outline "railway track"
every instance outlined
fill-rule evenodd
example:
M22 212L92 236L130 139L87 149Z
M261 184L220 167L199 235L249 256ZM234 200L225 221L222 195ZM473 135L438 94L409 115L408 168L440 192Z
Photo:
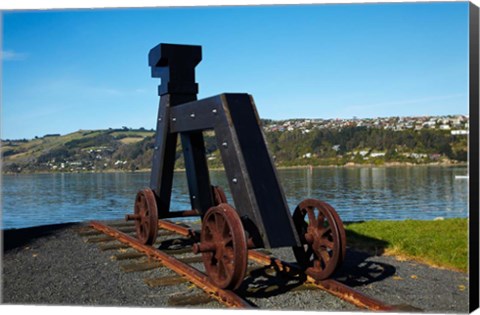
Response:
M124 224L108 225L98 222L91 222L88 229L80 232L82 236L87 238L86 242L95 243L103 250L111 250L116 249L120 251L115 257L119 260L124 260L128 261L147 257L147 261L122 265L122 269L127 272L147 270L162 267L167 268L176 273L176 276L170 276L146 280L146 284L151 286L172 285L184 282L188 282L202 290L206 294L200 295L186 295L170 301L172 305L181 305L204 304L214 300L228 307L245 309L257 307L239 290L233 291L220 289L209 279L202 269L200 255L193 255L192 251L191 247L196 236L196 232L190 227L159 219L158 224L159 229L158 236L162 240L159 246L152 246L144 245L131 235L134 231L133 224L126 223ZM297 283L291 290L322 290L361 309L380 311L395 311L394 307L366 295L333 279L318 281L306 275L295 265L288 263L259 250L248 250L248 256L251 273L263 266L263 272L269 273L274 276L288 277ZM173 239L167 237L176 235L183 237ZM170 246L161 246L166 243ZM191 252L192 255L184 255Z

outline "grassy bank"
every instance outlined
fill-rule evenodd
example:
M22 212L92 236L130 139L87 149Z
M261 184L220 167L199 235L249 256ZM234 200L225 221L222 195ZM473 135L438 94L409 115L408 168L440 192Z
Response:
M422 262L431 265L466 272L468 267L468 219L447 219L436 221L408 220L404 221L374 221L344 224L347 231L347 243L352 247L393 255Z

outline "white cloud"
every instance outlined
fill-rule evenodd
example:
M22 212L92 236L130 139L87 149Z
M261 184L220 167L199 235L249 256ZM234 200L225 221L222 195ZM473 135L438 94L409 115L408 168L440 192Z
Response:
M9 61L14 61L23 60L27 58L27 54L25 53L16 52L12 50L2 50L0 54L0 60Z

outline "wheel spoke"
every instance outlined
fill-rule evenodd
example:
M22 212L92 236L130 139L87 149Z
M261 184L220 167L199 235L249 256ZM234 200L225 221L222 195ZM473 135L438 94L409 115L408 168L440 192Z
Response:
M324 216L323 212L319 211L317 222L317 227L320 228L324 228L325 224L325 214Z
M145 214L145 213L147 205L146 206L146 201L143 194L142 194L139 199L140 213L143 217Z
M220 279L224 279L228 278L229 274L228 275L227 269L225 263L226 262L222 259L220 259L219 262L218 267L219 265L218 271L219 277Z
M203 225L205 229L205 234L206 240L210 241L211 240L215 237L215 228L211 228L214 227L214 223L212 221L208 220L206 220L203 224Z
M233 239L232 235L229 234L228 236L223 239L223 242L225 249L230 249L231 246L233 246Z
M226 227L226 223L224 218L222 215L218 214L216 215L215 216L216 224L215 228L216 228L218 234L217 235L222 238L224 237L224 232Z
M211 220L209 222L209 226L211 233L213 242L219 239L219 237L221 237L217 228L217 223L218 217L215 215L213 215Z
M233 251L233 247L229 246L224 248L224 256L222 257L229 259L227 260L231 261L234 255Z
M321 234L322 238L324 238L331 235L332 231L331 227L330 226L326 228L325 227Z
M334 250L335 244L334 242L329 240L325 238L322 238L320 242L320 245L328 248L332 250Z
M144 226L145 225L140 225L140 236L142 240L146 238L146 230Z
M213 235L210 227L207 222L204 223L205 230L204 241L208 242L210 243L213 239Z
M318 222L316 218L312 207L308 207L307 209L307 213L309 221L309 226L317 226Z
M326 250L321 250L320 253L321 259L324 263L326 265L329 263L330 259L331 258Z

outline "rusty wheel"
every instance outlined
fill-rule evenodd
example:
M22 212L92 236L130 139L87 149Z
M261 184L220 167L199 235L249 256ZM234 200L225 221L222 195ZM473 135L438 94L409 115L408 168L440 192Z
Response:
M153 245L157 237L158 227L158 215L155 196L152 190L147 188L142 190L137 193L135 201L133 219L135 220L136 234L139 241L144 244Z
M316 199L306 199L299 204L295 210L293 216L293 220L302 242L303 246L293 248L296 259L306 270L306 274L317 280L323 280L329 277L341 264L345 256L346 248L346 237L342 222L333 207L326 203Z
M202 228L200 238L200 243L195 245L194 252L202 252L202 257L206 271L211 280L220 288L233 290L239 287L242 282L246 272L248 255L246 238L241 220L236 211L229 204L223 203L211 208L206 213L203 219Z
M215 206L216 205L218 205L222 203L227 203L227 199L225 194L223 190L220 186L213 186L212 184L212 193L214 197Z

